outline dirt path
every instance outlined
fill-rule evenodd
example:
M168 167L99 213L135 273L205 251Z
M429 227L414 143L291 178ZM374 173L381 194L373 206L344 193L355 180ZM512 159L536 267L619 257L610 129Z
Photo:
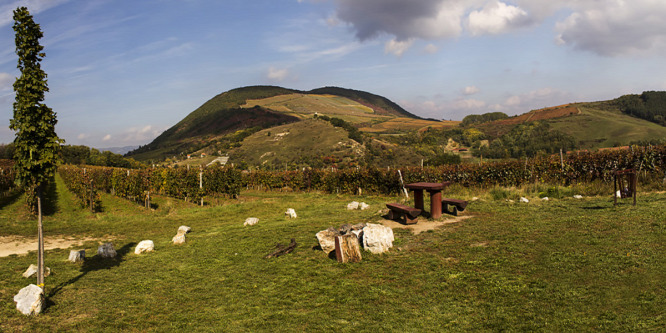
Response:
M448 218L440 221L429 221L421 220L417 223L412 225L407 225L391 220L384 220L378 221L384 225L390 227L394 229L410 229L414 234L418 234L422 232L435 229L444 225L460 222L461 221L473 217L472 215L463 215L465 216L460 216Z
M38 247L37 238L32 238L16 236L0 236L0 257L5 257L14 254L21 255L28 254L29 251L37 251ZM93 241L98 240L93 238L68 238L70 239L62 238L45 238L44 245L45 250L58 249L65 249L74 246L80 245L87 241Z

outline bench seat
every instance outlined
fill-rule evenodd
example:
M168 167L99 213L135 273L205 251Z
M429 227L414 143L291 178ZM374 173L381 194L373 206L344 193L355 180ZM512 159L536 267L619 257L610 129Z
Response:
M386 206L389 210L388 218L394 220L401 220L404 215L405 220L405 224L416 224L418 221L418 217L422 212L422 210L397 203L387 203Z
M456 216L458 215L458 211L464 211L468 203L468 202L463 200L457 199L447 198L443 198L442 201L442 211L448 214L450 214ZM448 205L452 205L453 206L451 211L449 211L448 206Z

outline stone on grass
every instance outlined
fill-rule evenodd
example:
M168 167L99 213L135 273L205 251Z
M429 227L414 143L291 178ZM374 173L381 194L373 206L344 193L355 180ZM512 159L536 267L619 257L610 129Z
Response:
M251 218L247 218L244 223L244 227L245 226L251 225L250 226L257 224L259 220L258 218L250 217Z
M85 261L85 249L83 250L70 250L68 261L69 261L73 263Z
M480 199L478 197L474 197L470 200L472 201L476 201Z
M31 264L26 271L22 274L24 276L22 277L29 278L34 276L37 274L38 266L34 264ZM50 269L49 267L45 267L44 273L44 277L46 277L50 275Z
M34 315L38 314L42 311L44 300L44 294L43 289L38 286L34 284L30 284L30 285L20 290L18 294L14 296L14 300L17 304L16 305L18 310L25 315Z
M361 202L359 206L359 209L364 210L370 207L369 205L364 202Z
M285 215L289 218L297 218L297 215L294 209L293 208L289 208L285 213Z
M339 234L335 229L331 227L331 228L321 231L316 234L319 244L323 251L327 254L335 250L335 237L339 235Z
M525 203L529 203L529 200L527 198L523 197L521 197L520 200L520 202Z
M183 225L184 226L179 227L179 228L176 235L172 238L172 243L177 245L185 243L186 239L185 235L191 230L191 228Z
M360 244L358 239L355 235L351 234L347 234L345 235L340 235L335 237L335 249L336 257L337 261L341 263L356 262L360 262L362 259L360 248Z
M354 210L358 209L360 204L358 202L354 201L350 203L347 206L347 210Z
M135 249L135 254L141 254L141 253L154 251L154 242L151 240L144 240L140 242L139 243Z
M549 201L549 198L548 197L544 197L540 199L543 201Z
M116 256L117 254L114 248L114 247L113 243L106 243L104 244L103 244L98 247L97 254L105 258L112 258Z
M574 195L573 198L577 199L581 199L584 197L581 195Z
M367 224L363 229L363 233L362 240L364 249L372 253L377 254L385 252L389 250L393 246L392 243L394 240L394 235L392 229L388 227L378 224L367 223Z

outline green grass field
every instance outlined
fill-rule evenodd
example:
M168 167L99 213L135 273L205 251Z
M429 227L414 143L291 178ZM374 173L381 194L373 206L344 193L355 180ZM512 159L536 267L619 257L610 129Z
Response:
M378 222L384 203L399 199L390 197L244 191L238 200L210 199L204 208L167 198L154 197L155 211L103 194L104 212L94 214L78 209L61 182L57 183L45 222L46 237L75 236L114 242L120 256L106 260L94 255L99 242L89 241L84 245L88 259L83 265L66 262L69 250L51 250L46 252L46 264L54 273L45 279L49 307L37 317L25 317L16 310L12 297L33 280L20 276L31 263L36 263L36 253L0 258L0 331L208 331L255 332L335 331L346 332L537 331L590 331L617 332L666 330L666 193L639 193L637 207L626 201L615 207L610 196L587 197L579 201L568 196L544 202L535 198L528 204L511 203L498 194L514 190L480 191L453 187L446 195L467 199L479 196L465 211L471 218L416 235L405 229L395 229L394 249L380 256L364 252L362 263L340 264L317 249L316 231L346 223ZM27 216L20 197L0 201L0 235L36 236L36 223ZM299 245L294 252L275 259L263 259L279 243L286 244L293 237ZM170 242L180 224L193 228L184 245L174 246ZM155 241L156 252L135 256L134 245L145 238ZM371 204L371 210L346 211L346 204L354 200ZM259 224L246 228L242 224L247 217L259 217ZM286 219L283 212L293 207L300 216L294 220ZM422 217L418 224L434 223Z

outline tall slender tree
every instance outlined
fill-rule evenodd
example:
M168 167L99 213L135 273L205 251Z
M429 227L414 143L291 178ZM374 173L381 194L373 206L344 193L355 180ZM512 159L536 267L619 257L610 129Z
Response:
M42 190L44 186L54 175L58 159L58 150L62 141L55 132L56 114L43 103L45 94L48 90L47 76L39 64L45 55L39 41L43 36L40 26L34 22L33 18L26 7L19 7L13 13L16 50L18 57L18 68L22 74L16 80L13 85L15 93L14 116L10 123L10 128L16 132L14 157L15 163L16 179L26 192L29 206L38 214L38 271L37 284L44 289L44 252L42 220Z

